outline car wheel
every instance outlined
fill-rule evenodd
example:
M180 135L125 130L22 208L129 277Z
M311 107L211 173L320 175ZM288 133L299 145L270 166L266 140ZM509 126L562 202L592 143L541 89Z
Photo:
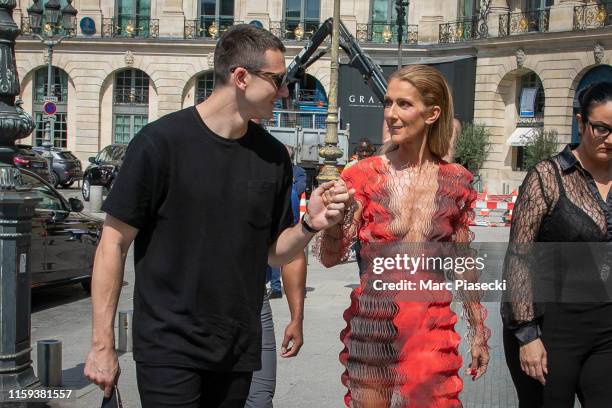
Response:
M82 188L81 188L84 201L89 201L90 197L90 181L87 179L83 179L82 186Z
M57 188L59 185L59 181L60 179L58 174L54 171L52 171L49 177L50 180L50 184L55 188Z
M87 292L87 294L91 294L91 278L89 278L81 282L81 284L85 292Z
M61 186L65 188L69 188L74 184L74 180L70 180L70 181L63 183L61 183Z

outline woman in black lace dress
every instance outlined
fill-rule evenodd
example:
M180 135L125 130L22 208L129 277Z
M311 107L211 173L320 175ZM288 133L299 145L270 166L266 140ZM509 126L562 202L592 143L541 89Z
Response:
M572 408L577 394L584 408L612 408L612 304L605 288L610 286L610 256L604 245L612 241L612 106L612 83L597 83L586 89L580 96L580 113L576 116L580 127L581 141L579 146L568 146L559 154L534 166L528 173L521 187L514 214L504 272L508 287L502 307L506 360L519 396L520 408L535 407Z

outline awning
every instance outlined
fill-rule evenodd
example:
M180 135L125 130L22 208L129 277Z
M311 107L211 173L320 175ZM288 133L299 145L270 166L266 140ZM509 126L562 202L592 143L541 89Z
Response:
M532 127L517 127L507 140L506 144L510 146L525 146L530 139L537 133L537 129Z

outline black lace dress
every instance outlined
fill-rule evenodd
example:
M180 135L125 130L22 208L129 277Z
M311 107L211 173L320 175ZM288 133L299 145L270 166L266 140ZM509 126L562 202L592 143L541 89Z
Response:
M592 401L605 397L609 407L612 400L612 380L588 379L598 370L606 370L606 378L611 378L609 371L612 367L612 307L610 292L610 242L612 242L612 189L604 201L599 192L593 178L580 164L568 145L562 152L551 159L539 163L529 171L521 187L514 212L509 246L504 265L504 276L508 284L501 310L504 327L504 342L507 362L523 406L573 407L575 393L582 399L590 397L590 406L599 406ZM519 346L530 342L541 337L548 355L548 372L545 388L522 372L519 360ZM602 389L594 392L595 384Z

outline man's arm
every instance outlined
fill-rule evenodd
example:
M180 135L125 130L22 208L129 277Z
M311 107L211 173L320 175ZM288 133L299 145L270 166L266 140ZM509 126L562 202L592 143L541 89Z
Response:
M291 319L285 330L281 351L281 357L293 357L297 355L303 343L303 329L304 301L306 278L306 258L303 250L292 262L282 267L282 275L283 285L290 311Z
M337 180L324 183L314 190L309 201L307 211L309 218L308 224L313 229L319 231L329 228L343 220L345 203L352 199L355 190L348 191L345 184L342 180ZM299 223L293 227L289 228L282 231L276 241L270 246L268 254L268 264L271 266L279 266L284 265L292 261L305 247L315 234L307 231L301 223Z
M114 320L123 280L125 260L130 246L138 233L137 229L107 214L102 235L96 251L92 276L92 292L91 296L93 309L92 316L93 321L91 350L87 358L84 373L89 380L100 386L107 397L111 395L112 387L116 382L120 371L115 349Z

